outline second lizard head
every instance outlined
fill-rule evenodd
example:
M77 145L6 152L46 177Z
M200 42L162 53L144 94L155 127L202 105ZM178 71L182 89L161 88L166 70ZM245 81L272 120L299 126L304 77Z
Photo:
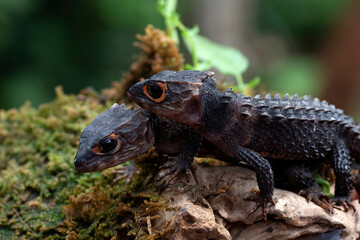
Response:
M199 92L204 80L213 77L213 72L189 71L163 71L146 80L133 85L128 92L129 97L138 104L145 109L167 118L176 120L178 122L190 125L195 125L200 121L201 113L201 105L199 99Z
M91 124L85 128L81 135L79 148L75 157L74 164L78 172L86 172L99 171L123 163L148 151L153 145L154 141L151 128L148 122L148 118L144 115L142 110L126 110L124 104L122 105L114 104L110 109L97 116Z

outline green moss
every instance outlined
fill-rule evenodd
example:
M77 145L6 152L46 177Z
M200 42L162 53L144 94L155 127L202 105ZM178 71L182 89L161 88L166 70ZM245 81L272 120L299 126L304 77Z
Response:
M161 202L154 191L141 195L141 176L133 182L131 194L125 191L123 184L110 185L115 176L109 171L81 174L76 173L73 163L81 132L98 114L109 108L112 103L99 104L97 96L90 96L80 101L73 95L64 95L61 88L56 88L57 98L52 102L41 106L37 109L27 103L19 109L0 110L0 239L94 239L110 239L124 233L129 240L135 236L146 235L143 229L143 216L151 214L144 210L146 206L154 202ZM129 208L125 218L118 218L125 213L123 203Z
M88 187L85 183L89 183L102 178L100 173L94 173L83 175L77 174L73 166L73 161L81 131L97 115L108 107L100 105L94 101L78 101L74 95L68 96L63 94L61 88L56 88L57 98L51 103L42 105L37 110L27 103L18 110L14 109L6 111L0 110L0 168L1 172L0 187L0 237L10 234L15 239L20 237L31 238L41 238L52 235L56 229L56 225L64 220L61 211L61 206L67 204L70 195L85 191ZM81 178L81 185L77 182Z
M174 42L166 37L164 32L148 27L144 36L137 36L141 42L137 44L144 52L131 67L131 71L125 75L121 83L114 83L114 87L103 91L102 97L90 89L85 89L77 96L64 94L59 86L56 90L57 99L36 109L27 103L19 109L0 110L0 239L120 239L160 239L161 232L148 233L148 225L156 223L160 211L174 211L158 195L154 188L149 185L157 165L167 160L158 158L155 154L139 157L136 161L141 173L131 183L128 188L122 183L111 184L115 177L109 169L102 172L80 174L76 173L73 163L81 132L98 114L108 109L114 103L105 99L114 99L126 101L128 87L140 79L166 69L178 70L182 67L183 58Z

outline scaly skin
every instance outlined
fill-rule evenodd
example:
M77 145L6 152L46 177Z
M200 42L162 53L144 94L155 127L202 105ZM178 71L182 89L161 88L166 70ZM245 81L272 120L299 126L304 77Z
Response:
M147 152L154 146L157 153L162 154L166 154L175 157L179 162L180 166L174 165L175 168L191 163L192 159L182 162L185 155L196 155L200 157L211 157L228 162L233 162L227 156L212 144L205 140L201 140L202 144L196 149L198 144L194 144L192 139L199 141L199 136L187 126L159 116L141 109L125 109L125 105L114 104L110 109L97 116L91 124L85 128L81 135L79 148L74 161L74 164L78 172L88 172L99 171L122 164ZM294 175L300 175L311 174L311 171L306 171L295 166L302 164L297 163L289 165L281 163L274 167L280 171L292 168L288 171L296 171L296 174L292 174L287 178L303 188L313 187L316 179L312 176L305 180L297 177L293 178ZM118 135L117 144L107 153L96 152L93 149L114 134ZM121 168L118 172L125 175L129 175L128 169ZM182 169L172 169L177 171Z
M81 135L79 148L75 157L74 164L78 172L89 172L98 171L118 165L127 161L139 155L146 153L154 144L154 139L152 134L151 127L147 120L146 116L142 114L142 111L128 110L125 109L125 105L114 104L110 109L96 117L90 125L84 129ZM103 144L105 149L106 141L113 141L113 144L108 145L108 151L101 152L100 146Z
M166 154L175 158L175 162L167 163L163 168L168 168L163 177L174 172L179 173L183 171L188 171L193 158L196 154L201 157L214 157L220 159L227 159L227 155L222 152L207 141L201 141L201 137L197 134L189 127L161 117L141 109L136 110L132 109L125 109L125 105L114 104L111 108L98 116L94 120L89 126L85 128L81 135L79 148L74 160L74 164L78 172L90 172L103 170L126 162L147 152L154 146L156 151L160 154ZM113 144L106 142L107 141L113 141ZM200 147L199 142L203 142ZM104 147L101 146L105 141Z
M350 116L344 115L342 111L324 101L320 102L316 97L313 101L310 97L305 96L301 99L296 95L291 99L287 94L282 98L277 94L272 98L268 94L264 99L257 95L253 98L234 93L230 90L223 92L217 91L212 72L188 71L175 72L171 71L163 71L153 76L149 79L136 84L129 89L128 93L131 99L145 109L158 115L192 127L202 136L220 149L232 159L234 163L244 162L251 166L256 172L260 193L260 198L252 212L262 206L265 218L267 202L274 203L273 196L274 177L268 158L284 160L313 161L322 161L329 160L334 168L336 176L336 188L333 200L345 207L349 206L349 193L352 183L350 175L350 157L360 158L360 127Z
M98 171L118 165L149 151L154 146L158 154L166 154L174 157L176 161L170 161L164 164L161 168L165 169L159 177L162 178L168 175L173 175L172 178L183 172L189 171L189 166L195 153L200 157L213 157L228 162L234 162L213 145L204 139L202 145L197 149L197 153L192 142L198 140L198 136L189 139L189 136L196 134L192 131L189 132L189 127L161 117L141 109L136 110L132 109L126 110L124 105L114 104L111 108L98 116L83 132L81 137L79 149L75 159L75 165L78 172L87 172ZM307 166L303 166L302 162L280 162L276 160L271 160L271 162L279 173L285 173L286 176L278 174L277 181L279 185L284 182L289 183L289 180L292 185L281 186L293 191L302 191L303 195L323 208L328 212L333 212L333 206L318 200L324 196L316 183L312 170ZM92 150L95 146L99 146L105 140L114 134L118 134L120 147L114 144L114 150L107 153L100 153ZM136 172L136 166L123 167L112 171L120 176L113 181L115 182L125 178L127 184Z

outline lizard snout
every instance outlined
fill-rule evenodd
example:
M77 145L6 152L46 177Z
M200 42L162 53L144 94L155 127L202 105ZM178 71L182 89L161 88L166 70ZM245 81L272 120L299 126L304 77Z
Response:
M75 158L74 161L74 165L77 170L80 169L83 165L83 161L79 160L81 159Z
M130 87L128 91L127 92L127 93L130 98L134 97L135 93L136 93L135 86L134 84L132 87Z

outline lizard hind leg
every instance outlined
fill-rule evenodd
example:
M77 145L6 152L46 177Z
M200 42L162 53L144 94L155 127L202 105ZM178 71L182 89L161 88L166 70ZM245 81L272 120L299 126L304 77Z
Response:
M290 184L296 186L296 191L299 191L298 194L306 198L309 203L311 201L322 208L330 214L334 214L334 209L340 209L331 202L329 197L321 191L321 190L315 179L316 179L312 170L309 164L299 163L288 163L283 165L283 171L286 176L286 181L292 183Z
M349 149L348 149L343 141L339 141L338 143L333 146L332 152L333 162L333 167L336 175L335 196L331 198L331 201L335 202L335 203L344 207L345 211L347 211L350 209L355 209L353 205L350 202L350 191L353 183L350 172L351 168L350 169L351 161L350 163L351 158Z

